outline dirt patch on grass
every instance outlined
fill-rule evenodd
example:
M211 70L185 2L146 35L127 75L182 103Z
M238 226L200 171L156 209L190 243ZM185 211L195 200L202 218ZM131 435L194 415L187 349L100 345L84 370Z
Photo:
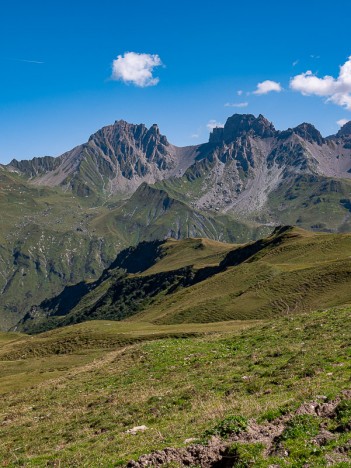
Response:
M296 411L285 414L268 423L259 424L254 420L250 420L246 429L238 434L230 434L228 438L212 437L207 444L195 444L181 448L167 448L142 456L136 461L131 461L127 463L127 468L136 468L164 466L199 466L203 468L220 467L255 466L254 456L251 452L242 457L240 447L262 447L260 457L268 459L284 458L288 460L291 453L290 446L294 441L298 442L304 439L306 443L317 447L324 447L332 441L336 440L342 433L349 433L351 426L350 409L351 390L346 390L338 397L330 401L324 396L318 397L318 401L307 402L301 405ZM326 465L332 466L331 463L343 461L350 461L351 445L351 437L348 442L332 447L329 453L324 454ZM344 408L342 414L340 408ZM281 466L273 464L269 466Z
M153 466L187 466L216 467L232 467L237 460L237 456L229 454L227 446L218 438L212 438L207 445L196 444L183 448L176 449L174 448L167 448L163 450L157 451L150 454L141 456L138 461L130 461L127 466L128 468Z

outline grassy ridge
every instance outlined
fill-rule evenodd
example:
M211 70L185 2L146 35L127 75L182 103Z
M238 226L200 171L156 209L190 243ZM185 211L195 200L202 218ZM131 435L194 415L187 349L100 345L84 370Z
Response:
M292 228L255 243L233 249L223 262L226 268L211 277L188 288L181 289L169 296L163 297L153 302L152 306L128 320L143 320L166 324L194 322L208 322L241 319L260 319L316 309L321 306L328 307L351 301L350 281L351 277L351 236L347 234L343 235L331 234L315 234L296 228Z
M195 238L183 240L179 242L171 239L164 241L145 242L129 248L121 252L97 282L92 284L79 284L75 287L68 287L58 296L41 304L37 309L33 319L33 314L21 325L21 329L27 332L38 332L64 325L80 322L89 319L121 319L140 309L155 296L162 295L169 290L171 284L176 287L180 282L184 282L187 276L192 276L192 270L210 266L216 267L223 260L227 252L234 248L234 244L226 244L206 239Z
M64 294L44 303L22 323L19 329L31 333L35 333L88 320L122 320L151 322L157 324L207 323L230 320L260 320L314 310L319 307L330 307L351 302L351 290L349 286L351 277L351 234L316 234L298 228L284 227L275 230L273 234L260 240L242 245L226 244L204 239L171 240L143 243L122 252L97 282L84 288L77 287L77 297L71 307L63 297L73 298L74 290L67 290Z
M219 426L221 420L230 415L269 420L294 409L304 401L309 401L319 395L331 398L350 385L351 370L348 344L351 338L351 330L348 325L351 315L350 306L286 318L244 329L233 329L230 324L206 325L199 325L199 330L213 333L179 338L171 337L124 346L116 345L109 350L95 348L50 355L39 357L28 356L10 361L3 359L9 349L23 349L23 342L59 339L72 331L88 335L96 332L107 340L117 336L119 327L129 334L145 333L145 324L121 324L94 322L22 339L16 343L1 344L0 366L1 370L0 388L7 394L0 402L1 425L0 430L0 458L10 466L45 466L49 462L66 466L115 466L149 451L169 446L182 446L188 437L201 438L205 432ZM321 461L327 452L310 450L286 460L286 466L301 466L301 456L312 466L324 466ZM125 432L132 427L143 424L147 426L147 430L134 436ZM31 384L22 390L20 383L28 379L29 374L33 376ZM36 385L39 368L43 369L41 383ZM158 333L160 329L149 324L149 333ZM17 389L11 388L10 382L16 382ZM269 460L261 466L269 466ZM186 331L183 325L178 330Z
M209 239L199 238L189 238L179 242L173 239L169 239L162 245L162 249L156 263L149 268L143 271L141 275L148 275L168 271L176 270L188 266L192 266L196 269L211 266L217 266L224 258L226 253L233 249L236 245L228 243L224 243Z

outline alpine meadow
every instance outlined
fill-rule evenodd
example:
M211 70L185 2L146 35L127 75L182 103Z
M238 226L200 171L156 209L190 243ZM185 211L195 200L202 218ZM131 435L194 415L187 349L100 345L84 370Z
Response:
M166 3L160 1L127 3L107 1L53 3L20 1L3 7L0 104L0 467L111 467L294 468L351 467L351 50L349 36L351 5L342 0L332 6L313 1L284 5L276 0L239 4L227 0Z

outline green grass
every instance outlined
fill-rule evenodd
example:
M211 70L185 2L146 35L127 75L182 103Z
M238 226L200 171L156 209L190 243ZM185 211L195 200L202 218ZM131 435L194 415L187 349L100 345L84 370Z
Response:
M224 431L233 424L243 424L251 418L267 419L294 410L304 401L310 401L320 394L332 399L342 390L350 387L351 372L349 343L351 338L351 307L346 307L283 318L244 329L233 329L230 324L194 325L162 328L164 339L159 336L161 328L146 324L91 322L1 345L0 364L0 388L4 395L0 402L1 425L0 430L0 458L10 466L45 466L49 463L64 466L108 467L123 463L144 453L170 446L183 446L185 439L192 437L201 439L207 431ZM314 466L325 466L319 461L336 446L328 445L322 454L305 445L301 436L305 426L311 434L315 432L313 420L295 420L287 431L282 442L296 449L286 461L286 466L298 466L302 459ZM66 340L81 332L90 344L39 357L31 355L16 358L16 349L22 350L31 343ZM263 460L259 446L240 448L247 459ZM144 340L123 346L115 341L123 334ZM130 428L144 424L149 428L133 437L125 432ZM339 425L348 418L349 408L340 407ZM91 338L92 334L110 344L102 348ZM13 361L3 360L11 350ZM41 368L42 382L35 380ZM334 433L342 441L343 433ZM17 382L11 389L10 380ZM181 336L171 336L176 330ZM3 376L3 369L7 369L7 376Z
M136 249L129 249L121 264L116 262L95 286L78 298L75 305L61 313L56 311L56 300L49 302L36 311L36 318L26 321L19 329L29 333L35 333L88 320L106 319L150 322L161 325L193 323L208 323L232 320L261 320L283 316L351 303L350 279L351 275L351 234L316 234L297 228L288 227L277 230L270 236L261 240L243 245L227 244L205 239L168 240L163 242L139 244ZM129 264L133 273L124 273L120 268L127 268ZM145 253L149 255L147 262L140 262L140 258L146 258Z
M158 260L153 266L142 272L143 276L162 272L175 270L189 266L193 266L197 269L209 266L217 266L224 258L226 253L235 248L234 244L219 242L214 240L201 238L189 238L181 241L177 241L173 239L167 239L166 243L161 246L162 251Z
M0 345L7 344L10 342L17 342L18 340L25 339L26 335L20 333L12 332L0 332Z
M270 212L273 213L273 217L279 218L281 224L296 225L306 229L312 229L317 231L342 232L349 232L351 227L351 215L350 211L346 209L342 201L350 197L350 180L339 180L323 177L318 177L310 175L300 175L286 181L288 182L283 184L269 196L268 205Z
M71 367L83 363L87 363L113 349L119 349L139 342L159 339L163 337L183 338L225 331L242 329L254 325L254 322L220 322L213 324L188 324L184 326L158 326L144 322L137 323L104 321L90 321L33 336L16 333L0 333L0 370L3 378L0 382L0 393L4 393L10 388L16 388L19 381L21 387L32 385L34 381L38 382L52 377L51 372L55 371L55 375L60 375ZM56 360L59 365L55 367ZM44 371L47 367L49 373Z
M230 254L232 259L227 262L227 268L203 281L186 288L181 288L171 294L157 298L143 311L127 320L143 320L161 324L196 322L208 322L241 319L239 320L263 319L313 310L319 307L329 307L351 302L350 278L351 274L351 234L316 234L295 228L285 232L276 238L272 237L265 240L257 253L252 252L248 259L236 266L230 266L238 256L237 252L248 247L236 247Z

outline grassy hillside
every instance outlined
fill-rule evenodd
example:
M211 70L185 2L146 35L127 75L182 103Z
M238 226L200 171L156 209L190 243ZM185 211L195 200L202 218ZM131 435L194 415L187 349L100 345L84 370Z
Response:
M16 324L30 306L40 302L45 298L57 294L65 285L75 283L83 279L95 278L100 275L104 267L108 265L121 248L117 238L113 244L111 237L102 238L99 229L92 230L90 225L93 218L99 213L109 210L103 206L93 208L85 198L78 199L71 194L65 193L59 189L32 186L15 173L10 173L0 169L0 210L1 214L0 237L0 329L7 329Z
M145 184L127 201L113 199L78 196L60 189L32 185L15 173L11 173L0 168L0 210L1 214L0 237L0 329L6 330L15 325L26 313L34 305L61 292L65 286L71 286L83 280L91 281L97 278L121 250L144 240L164 239L166 237L182 238L191 235L225 240L236 239L246 240L256 238L268 229L236 222L230 218L209 216L199 213L186 204L171 198L166 192L153 189Z
M313 175L299 175L289 181L285 184L281 184L276 191L271 194L268 201L268 210L273 220L279 219L282 224L290 224L317 231L342 232L350 232L351 224L351 205L350 200L351 188L351 184L349 180L337 180L330 178L311 176Z
M152 306L129 320L145 320L163 324L193 322L212 322L217 320L258 319L291 314L297 312L313 310L318 307L328 307L351 301L350 281L351 277L351 235L338 235L314 234L297 228L293 228L275 234L261 241L241 247L234 248L220 265L219 272L202 281L153 302Z
M19 330L34 333L87 320L105 319L137 321L144 321L160 324L202 323L229 320L239 320L264 319L313 310L319 307L329 307L351 302L351 234L317 234L297 228L287 227L278 229L270 236L254 242L241 245L227 244L201 239L145 243L121 253L116 260L97 282L88 286L71 306L62 307L60 296L44 303L20 325ZM65 295L71 298L74 292L66 290Z
M165 294L171 286L175 287L192 280L193 269L211 266L216 268L224 258L227 252L234 248L234 244L227 244L205 239L194 239L177 241L170 239L163 241L142 242L135 247L131 247L121 252L99 280L93 283L80 283L74 286L65 288L62 293L50 300L46 300L26 316L18 328L25 331L35 332L42 331L64 325L80 322L89 319L121 319L141 309L156 296Z
M0 458L5 466L66 466L107 467L126 464L128 460L157 449L186 446L189 438L205 442L215 433L223 437L241 466L312 466L347 466L347 442L350 438L350 405L346 399L337 404L332 416L312 411L305 404L296 414L296 409L303 403L315 401L328 404L350 386L351 371L349 350L351 307L339 308L282 318L243 329L247 324L220 324L168 326L162 327L137 323L90 322L32 337L11 335L8 341L0 340L0 390L3 396L0 401ZM272 448L264 455L266 439L249 439L261 427L275 429L277 437ZM145 425L147 429L134 435L127 433L130 428ZM240 440L252 441L243 445ZM240 430L239 440L234 434Z

